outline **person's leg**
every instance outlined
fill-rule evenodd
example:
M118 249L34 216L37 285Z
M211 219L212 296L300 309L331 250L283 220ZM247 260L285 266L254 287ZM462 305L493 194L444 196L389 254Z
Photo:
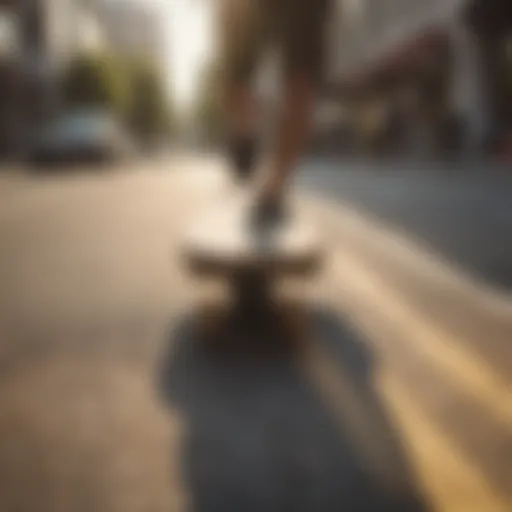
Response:
M323 69L323 42L328 0L281 0L280 9L276 9L276 29L283 53L284 76L282 93L283 105L278 121L277 132L268 175L265 180L260 195L260 203L270 216L278 214L293 172L306 146L312 125L317 85Z
M257 124L257 113L253 98L251 89L248 83L244 81L230 84L225 101L227 123L228 150L231 166L237 179L243 183L251 179L254 172L258 146L258 137L256 128Z
M290 182L290 178L306 146L310 132L316 93L315 84L311 77L300 71L290 71L284 78L283 91L284 89L283 108L278 120L277 132L268 174L265 178L262 190L262 196L271 200L280 201L285 197L287 186Z
M243 182L249 180L253 174L257 155L258 129L258 111L252 91L252 77L259 55L262 34L261 15L259 8L259 1L253 0L223 0L220 23L222 47L222 57L224 66L223 103L226 125L229 156L232 168L237 178Z

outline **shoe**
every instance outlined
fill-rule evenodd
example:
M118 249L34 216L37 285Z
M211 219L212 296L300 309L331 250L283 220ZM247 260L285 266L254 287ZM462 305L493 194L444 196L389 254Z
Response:
M277 228L283 225L287 219L286 210L282 200L276 199L263 198L256 201L251 213L250 221L252 230L261 231L265 231Z
M253 179L255 171L256 149L256 145L253 139L249 138L245 138L233 142L230 151L234 178L239 184L244 185Z

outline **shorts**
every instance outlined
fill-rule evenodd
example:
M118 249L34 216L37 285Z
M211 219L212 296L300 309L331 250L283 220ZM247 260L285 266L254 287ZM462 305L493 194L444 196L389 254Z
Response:
M298 72L316 82L320 79L323 71L324 51L324 36L329 0L222 0L220 16L220 37L223 67L228 81L249 81L266 49L274 49L278 51L285 72Z

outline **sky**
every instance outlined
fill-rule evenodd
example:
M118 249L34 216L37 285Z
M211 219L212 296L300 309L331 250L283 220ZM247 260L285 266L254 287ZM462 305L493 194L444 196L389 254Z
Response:
M211 26L211 2L207 0L152 0L161 5L163 15L166 16L166 23L169 28L169 34L168 69L171 88L179 107L186 109L192 102L196 91L201 70L204 63L211 54L213 40Z
M193 102L199 79L203 65L208 59L211 54L214 38L213 39L211 18L212 0L124 0L122 1L154 5L163 18L166 31L167 58L164 64L170 91L180 110L186 110ZM0 52L9 50L7 46L11 41L11 35L9 20L3 16L0 9Z
M158 11L163 16L166 29L167 58L165 64L170 91L180 110L186 110L193 102L203 64L207 61L212 52L211 8L212 0L124 0L122 1L154 5Z

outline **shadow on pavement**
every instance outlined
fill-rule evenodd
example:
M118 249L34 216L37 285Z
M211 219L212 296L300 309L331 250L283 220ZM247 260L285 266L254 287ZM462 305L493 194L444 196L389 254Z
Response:
M185 424L185 444L182 468L194 510L201 512L290 511L422 511L426 509L407 464L395 430L380 404L372 382L373 362L362 341L358 339L335 317L328 313L316 312L315 317L319 345L360 398L358 404L373 435L366 448L379 441L387 445L382 447L389 458L389 472L398 466L404 471L399 492L388 491L369 469L352 436L350 421L340 421L319 393L302 362L275 339L262 340L258 350L249 350L241 334L237 351L233 347L215 348L201 341L193 317L186 318L173 333L168 356L162 369L160 385L169 407L180 412ZM343 410L346 392L341 391L339 404ZM347 404L347 413L351 414L351 406Z

